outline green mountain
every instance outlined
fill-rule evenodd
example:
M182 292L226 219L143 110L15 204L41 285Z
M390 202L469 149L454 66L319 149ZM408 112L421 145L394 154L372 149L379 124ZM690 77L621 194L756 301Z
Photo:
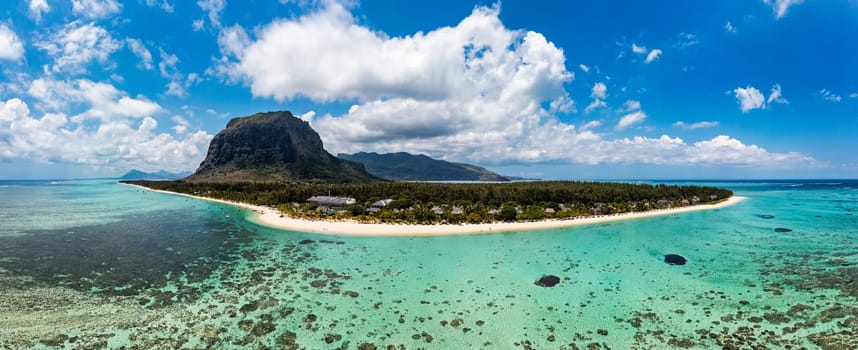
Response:
M288 110L278 112L258 113L250 116L232 119L211 141L206 157L194 174L184 179L189 182L256 182L271 183L301 181L335 183L376 181L380 180L366 172L362 164L340 159L325 151L320 137L307 122L295 117Z
M362 163L369 173L384 179L409 181L509 181L509 179L481 167L469 164L448 162L431 158L425 155L414 155L403 152L382 154L361 152L353 154L338 154L339 158Z
M162 170L157 172L152 173L148 172L144 172L136 169L133 169L122 176L118 179L125 180L173 180L180 179L186 177L191 174L190 172L182 173L173 173Z

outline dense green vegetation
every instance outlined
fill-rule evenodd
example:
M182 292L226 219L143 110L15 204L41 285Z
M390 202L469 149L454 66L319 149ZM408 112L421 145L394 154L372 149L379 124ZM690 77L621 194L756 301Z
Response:
M369 222L448 223L529 220L538 220L552 217L565 218L581 216L620 213L707 203L732 197L732 191L713 187L557 181L504 183L472 183L460 184L438 183L386 182L339 184L297 183L285 184L245 183L191 183L180 181L123 181L129 183L156 189L275 207L292 216L317 218L324 217L350 218ZM305 201L316 194L355 198L357 203L340 208L329 208ZM394 200L382 209L368 210L373 202L388 198Z

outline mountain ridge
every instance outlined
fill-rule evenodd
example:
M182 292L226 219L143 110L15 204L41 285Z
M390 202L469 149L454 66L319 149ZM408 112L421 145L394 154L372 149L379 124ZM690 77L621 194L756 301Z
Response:
M375 152L360 152L352 154L341 153L337 155L339 158L362 163L370 174L388 180L413 181L509 181L510 179L479 166L465 163L458 163L435 159L423 154L416 155L405 152L401 152L380 154Z
M136 169L132 169L123 175L119 177L119 179L126 180L149 180L153 179L158 180L172 180L181 179L191 175L191 172L182 172L174 173L168 172L164 170L160 170L156 172L146 172Z

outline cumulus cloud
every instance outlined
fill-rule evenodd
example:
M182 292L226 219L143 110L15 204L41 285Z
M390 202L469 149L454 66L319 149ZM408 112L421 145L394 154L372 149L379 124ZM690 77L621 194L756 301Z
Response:
M49 12L50 12L50 8L46 1L47 0L30 0L28 8L30 16L34 19L36 23L39 23L43 14Z
M24 48L22 40L17 35L14 31L4 24L0 23L0 59L15 61L22 60L24 53Z
M17 97L4 102L0 100L0 159L22 159L44 163L62 163L83 164L114 169L126 170L133 168L152 170L164 169L170 171L181 171L195 168L203 157L207 146L212 136L202 131L187 134L182 138L154 131L159 123L153 118L148 116L142 119L111 120L94 125L71 121L63 113L46 113L39 117L32 114L27 104Z
M591 90L591 98L595 98L593 99L600 98L602 99L606 98L606 94L607 88L605 84L601 82L596 82L598 83L595 83Z
M590 67L586 65L582 64L579 64L579 69L583 72L588 73L590 71Z
M753 87L749 86L745 88L740 87L733 90L736 98L740 104L740 108L742 112L747 112L754 109L760 109L765 106L765 102L764 97L760 91Z
M46 110L64 110L86 108L83 112L72 117L71 120L75 122L82 122L88 120L99 120L103 122L108 122L123 119L139 119L149 117L162 109L160 105L141 96L134 98L119 90L110 84L95 82L84 79L69 81L46 78L39 78L32 82L27 92L39 101Z
M646 65L647 64L654 62L652 61L658 60L662 53L663 52L659 49L654 49L650 51L645 60Z
M509 74L518 70L520 77L516 82L524 83L523 78L535 78L540 85L510 85L507 94L526 87L533 90L517 92L538 94L540 98L562 91L562 83L572 79L572 73L566 70L564 53L538 33L507 30L499 21L496 9L478 8L455 27L445 27L430 32L392 38L357 24L349 12L339 4L332 3L322 10L293 20L278 20L257 30L257 39L230 60L220 72L249 84L255 96L272 97L280 101L302 95L318 102L346 99L370 100L378 98L414 97L423 100L437 100L460 94L496 93L498 84L509 79ZM224 52L235 52L227 47L221 47ZM512 58L531 60L522 62Z
M641 106L639 101L631 100L627 100L624 104L624 108L623 110L626 114L622 117L616 126L615 129L619 131L624 130L633 125L638 124L643 122L647 117L646 113L641 110Z
M88 19L99 19L108 17L121 11L122 6L115 0L72 0L72 12L76 15L84 17Z
M737 31L737 29L732 24L729 20L724 26L724 28L725 32L732 33L736 33Z
M153 62L153 58L151 53L141 41L137 39L131 38L127 38L126 42L129 48L135 56L137 56L140 60L138 67L143 69L150 70L154 69Z
M107 30L92 23L84 23L76 21L64 26L46 40L37 42L35 46L53 56L55 62L51 68L53 72L81 73L85 71L87 66L94 61L102 63L109 63L109 56L118 49L122 47L122 43L113 39Z
M840 95L833 93L830 91L826 89L821 89L818 93L822 98L828 101L835 102L840 102L842 98L841 97Z
M633 52L633 53L640 54L646 54L647 52L647 51L646 47L638 46L637 45L633 43L631 47Z
M221 54L211 72L232 83L248 85L254 96L282 101L302 96L320 103L335 101L354 103L348 112L338 115L309 113L302 115L321 134L327 149L334 153L363 151L423 153L446 159L491 164L511 162L534 162L557 161L588 164L611 163L691 164L718 163L718 154L704 159L701 149L731 148L732 155L723 159L732 162L736 159L753 164L769 164L772 157L798 164L807 160L803 155L762 152L731 138L707 140L707 144L689 143L666 135L659 138L637 137L611 140L594 131L603 122L590 121L578 126L561 120L555 114L572 108L573 102L563 85L573 81L574 75L566 69L565 54L540 33L506 28L500 21L498 8L477 7L457 25L395 38L360 25L348 10L335 2L327 2L323 7L302 16L277 20L248 32L238 26L223 28L218 39ZM642 123L647 118L638 101L629 100L619 113L615 129L622 130ZM606 97L606 86L602 83L590 90L594 100Z
M764 0L764 3L771 6L774 12L776 19L780 19L786 15L789 8L795 5L801 4L805 0Z
M716 121L704 121L692 123L686 123L682 121L678 121L673 124L674 127L678 127L691 130L705 128L720 126L720 122Z
M757 89L751 86L744 87L746 88L739 87L733 90L734 95L740 105L740 108L743 113L756 109L762 109L769 105L776 103L783 104L788 104L788 100L783 97L781 87L779 84L775 84L772 89L768 99Z

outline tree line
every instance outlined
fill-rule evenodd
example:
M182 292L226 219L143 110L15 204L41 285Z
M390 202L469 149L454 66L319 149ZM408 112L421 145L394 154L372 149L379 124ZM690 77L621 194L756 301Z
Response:
M669 202L671 206L680 205L684 199L694 205L725 199L733 195L731 190L703 186L565 181L546 181L499 183L437 183L415 182L383 182L330 184L295 182L282 184L260 183L192 183L180 181L122 181L126 183L144 186L149 188L275 207L297 203L305 203L311 196L324 195L355 198L358 204L365 208L379 199L395 199L388 209L429 208L436 206L465 208L465 215L469 214L468 208L482 211L506 208L509 216L509 207L514 206L520 211L534 213L549 208L559 212L561 208L575 209L574 214L585 214L595 207L609 208L613 212L640 211L653 208L660 201Z

